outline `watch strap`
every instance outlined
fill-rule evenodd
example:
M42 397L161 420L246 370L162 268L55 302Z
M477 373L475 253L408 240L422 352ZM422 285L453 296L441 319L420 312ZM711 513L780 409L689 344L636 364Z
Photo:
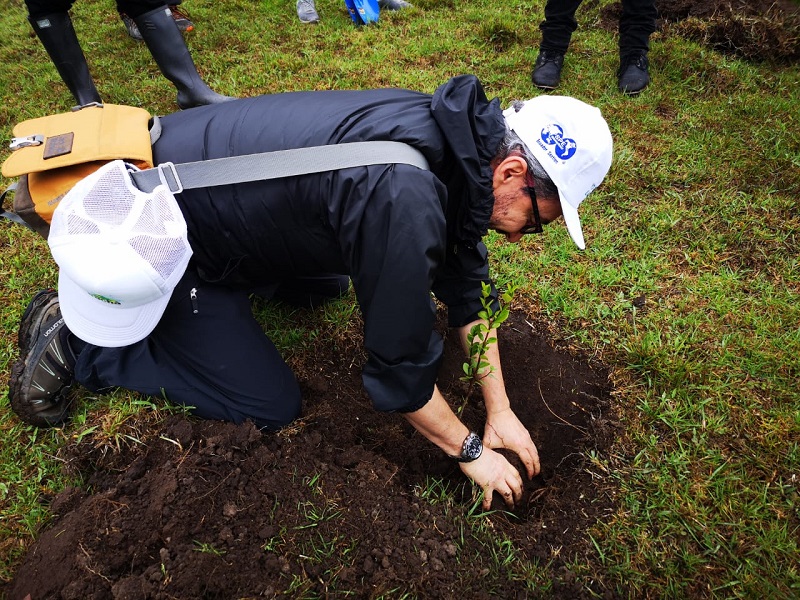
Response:
M451 457L459 462L466 463L476 460L482 455L483 449L482 439L474 432L470 432L467 436L462 444L462 449L460 455Z

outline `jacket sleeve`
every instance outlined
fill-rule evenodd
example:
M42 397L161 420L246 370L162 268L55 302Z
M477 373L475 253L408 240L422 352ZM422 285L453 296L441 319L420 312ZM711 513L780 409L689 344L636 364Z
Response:
M443 206L446 201L446 189L431 173L403 165L369 169L370 178L378 176L378 181L371 182L372 192L362 210L357 234L348 252L352 279L364 320L364 341L368 359L363 371L364 386L377 410L408 412L418 410L431 398L443 349L442 337L434 332L435 308L431 295L434 275L443 260L446 229Z
M444 265L437 275L432 288L434 293L448 308L448 323L450 327L461 327L477 319L479 311L483 308L481 303L482 291L481 283L488 283L491 287L491 296L493 309L497 310L499 306L496 287L489 277L488 251L483 241L473 246L464 244L453 244L448 247Z

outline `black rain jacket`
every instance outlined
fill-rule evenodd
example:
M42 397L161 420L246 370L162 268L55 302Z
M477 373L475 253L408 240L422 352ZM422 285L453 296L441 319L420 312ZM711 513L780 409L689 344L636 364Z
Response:
M196 268L206 281L255 288L298 275L328 273L349 274L364 318L364 336L368 359L363 371L364 384L376 410L409 412L421 408L432 396L443 346L441 337L433 331L435 308L430 292L447 305L450 326L462 326L476 319L480 308L481 282L489 282L487 251L482 241L494 203L490 163L506 131L498 99L489 101L475 76L458 76L439 87L433 95L398 89L298 92L256 97L184 111L160 118L163 131L153 150L156 162L184 162L344 142L388 140L405 142L423 152L430 165L430 172L406 165L378 165L286 178L184 191L176 196L186 218Z

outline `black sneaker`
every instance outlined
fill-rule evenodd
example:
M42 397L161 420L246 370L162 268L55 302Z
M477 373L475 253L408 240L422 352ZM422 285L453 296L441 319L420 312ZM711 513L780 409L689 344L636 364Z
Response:
M541 89L549 90L554 89L559 85L564 58L564 53L553 50L545 49L540 51L535 62L532 74L532 81L535 86Z
M143 41L143 38L138 28L138 26L132 18L125 13L120 13L120 17L130 37L138 41Z
M26 423L40 427L51 427L63 423L69 416L71 401L69 394L73 381L76 358L68 343L69 332L60 313L57 301L53 302L54 290L46 290L36 295L24 313L19 332L21 356L12 367L8 394L12 410Z
M193 31L194 27L193 23L187 12L176 5L168 5L170 13L178 28L182 32L189 32ZM143 37L140 32L136 23L133 19L125 13L119 13L124 25L130 37L139 41L143 41Z
M618 88L620 92L632 96L637 95L646 88L650 81L649 72L649 63L646 51L639 51L622 56L618 73Z
M194 25L187 11L181 8L177 5L169 5L168 7L170 10L172 17L176 24L176 25L181 32L190 32L194 30Z
M40 290L32 299L21 317L18 335L18 346L20 350L20 356L25 356L29 351L32 344L33 338L38 332L43 322L51 320L55 316L60 316L58 297L57 291L49 287L48 289Z

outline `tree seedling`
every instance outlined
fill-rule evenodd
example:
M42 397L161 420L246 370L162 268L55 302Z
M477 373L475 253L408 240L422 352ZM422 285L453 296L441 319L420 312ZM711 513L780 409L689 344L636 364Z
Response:
M509 284L501 295L499 301L499 307L496 311L492 306L491 293L491 285L486 283L482 282L481 304L483 308L478 314L481 321L473 326L467 334L467 348L468 360L463 363L464 374L460 379L470 384L459 412L459 416L462 413L474 389L476 383L483 385L485 378L491 375L493 368L489 363L486 354L489 347L497 342L497 336L490 336L490 332L497 329L508 319L509 313L508 307L517 288L513 284Z

